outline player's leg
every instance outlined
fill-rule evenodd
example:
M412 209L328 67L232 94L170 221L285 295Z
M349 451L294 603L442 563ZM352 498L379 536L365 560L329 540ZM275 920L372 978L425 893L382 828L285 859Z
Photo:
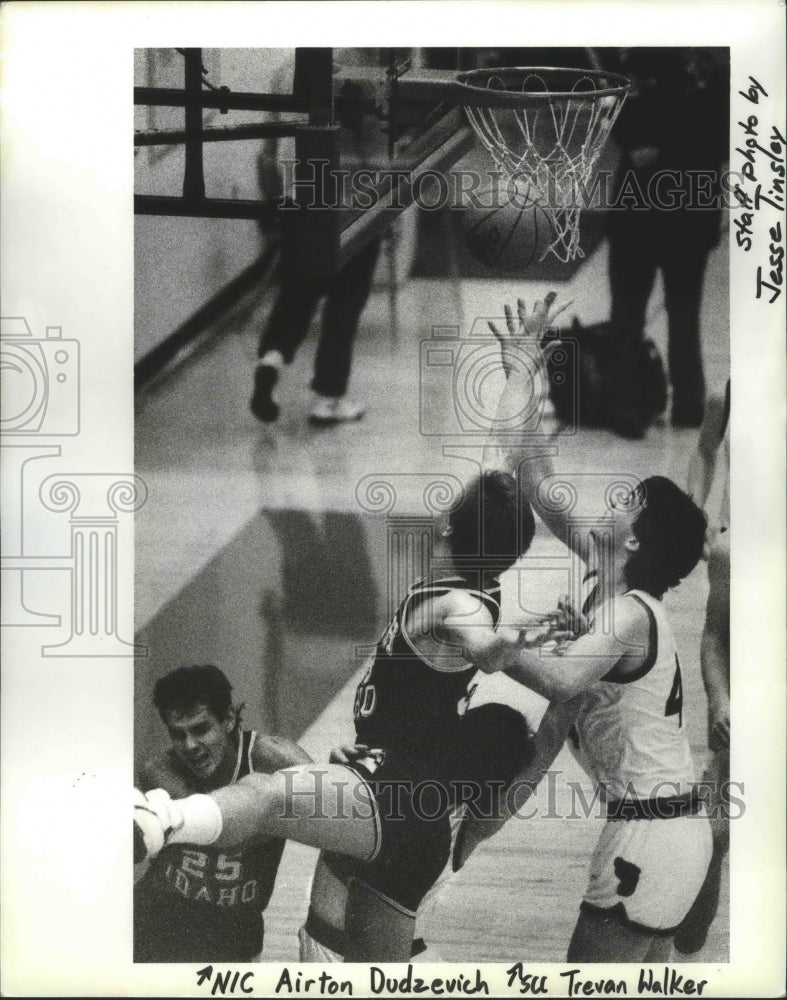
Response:
M314 375L311 386L317 395L336 400L345 396L351 368L353 345L361 314L369 297L381 239L377 239L358 253L331 281L324 309L321 334L315 359Z
M252 412L261 420L267 422L275 420L280 409L273 399L273 393L282 367L291 363L298 348L305 338L320 297L324 290L324 283L299 272L292 257L297 251L291 245L292 237L285 232L283 238L282 263L279 291L271 313L259 341L257 366L255 370L254 390L250 405Z
M309 908L305 924L299 929L300 962L342 962L344 958L345 939L344 934L348 893L346 880L340 877L332 863L341 860L335 856L321 852L312 879Z
M360 879L353 877L349 880L345 933L345 962L407 962L411 956L414 933L416 914L370 886Z
M251 774L234 785L210 793L222 813L222 831L216 842L219 846L243 843L259 835L278 836L322 849L341 852L357 858L370 859L379 847L377 810L369 785L348 767L328 764L324 766L304 765L279 771L272 775Z
M340 962L345 960L345 953L348 949L345 918L350 914L352 944L349 948L351 954L356 954L362 949L376 960L382 960L382 955L393 953L405 960L417 955L420 961L441 961L423 941L413 942L415 931L413 914L363 883L363 866L343 856L322 852L318 860L311 884L310 901L306 922L299 932L300 960L306 962ZM450 857L442 875L426 893L418 906L417 920L421 920L432 899L452 876L454 870ZM457 811L451 818L452 843L461 824L462 811ZM348 909L349 887L354 883L352 902Z
M567 951L567 961L572 963L627 962L638 962L667 960L670 952L671 936L660 939L650 932L633 928L622 923L617 916L593 911L581 911ZM663 959L651 958L651 954L657 947L663 950Z
M709 823L704 813L669 819L616 820L607 822L592 857L589 883L568 951L568 960L590 962L642 962L668 959L674 933L686 915L705 877L711 855L711 839Z
M136 826L141 828L148 854L156 854L167 841L222 846L240 846L262 836L280 837L367 860L375 856L379 847L379 816L370 787L357 773L344 766L328 764L323 766L307 765L285 769L271 775L251 774L231 785L206 795L193 795L185 799L172 801L160 789L148 793L135 809Z
M426 895L445 869L451 850L451 831L449 813L436 807L443 796L438 794L434 801L419 794L410 795L408 790L424 787L415 775L407 784L376 785L383 828L380 853L371 863L362 864L347 858L341 859L347 875L348 899L345 917L346 961L409 961L412 952L417 912ZM391 809L384 808L383 802L397 803ZM429 773L433 768L425 767L423 773ZM386 794L389 787L396 796Z
M462 722L460 744L450 762L450 770L455 776L451 783L455 805L449 816L450 850L448 861L440 875L425 894L418 907L415 949L420 961L441 961L427 940L431 912L438 907L441 893L477 847L498 832L509 818L523 806L559 749L563 737L558 738L553 749L548 735L557 713L552 714L544 727L544 737L539 750L524 714L519 709L493 700L483 702L486 692L479 693L479 686L474 684Z
M641 437L650 422L651 415L643 406L644 401L641 368L643 339L645 335L647 306L654 286L658 265L653 246L653 226L648 218L652 213L623 209L608 212L609 281L611 301L610 326L624 338L616 359L615 389L608 404L610 424L617 433L634 438Z
M611 303L610 321L613 327L637 343L644 337L647 306L654 286L657 269L657 264L651 246L652 237L643 214L627 210L613 210L609 213L607 227L609 255L608 268Z
M360 878L349 872L363 870L348 859L323 853L318 861L312 885L309 910L305 924L299 931L299 959L304 962L383 961L407 961L411 957L415 918L414 914L370 887Z
M324 852L320 855L312 882L309 909L306 922L299 932L301 961L408 961L411 957L417 909L428 884L437 870L430 853L426 855L406 848L392 851L380 864L364 864L345 856ZM424 829L424 839L428 844L432 838L429 829ZM399 831L390 830L389 842ZM400 835L405 839L409 836L403 829ZM441 850L438 863L445 857Z
M470 803L455 834L452 855L452 871L458 871L479 845L499 832L511 816L522 810L544 776L548 772L565 741L576 714L576 704L570 701L551 705L543 716L535 736L531 734L528 722L524 715L509 707L492 703L470 708L465 716L469 746L473 747L481 775L502 781L496 789L489 785L491 797L479 808Z

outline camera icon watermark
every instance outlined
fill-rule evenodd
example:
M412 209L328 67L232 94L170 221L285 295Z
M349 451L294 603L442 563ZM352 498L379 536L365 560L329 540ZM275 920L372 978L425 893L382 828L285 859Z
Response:
M3 599L0 608L1 628L65 628L65 633L40 647L42 657L106 657L146 655L146 649L120 637L123 596L121 567L129 550L130 530L123 523L146 502L147 486L133 473L65 470L54 472L51 465L62 457L63 446L55 440L80 435L80 346L78 340L63 337L61 326L47 326L45 338L35 338L25 317L0 318L2 406L0 429L4 483L3 549L0 566ZM66 531L52 530L67 516Z
M0 394L0 431L3 435L74 436L80 432L80 368L79 341L62 338L62 327L48 326L44 339L34 337L26 320L20 316L0 319L0 379L2 390Z
M467 335L461 335L458 326L433 326L430 338L421 341L419 364L419 429L423 436L463 438L479 443L479 439L533 436L542 437L550 434L545 420L552 415L551 398L559 392L562 413L568 413L561 426L562 433L574 433L578 426L578 345L575 339L560 337L561 344L552 351L545 365L539 356L540 348L536 343L520 345L506 357L511 374L517 375L521 391L518 401L508 400L504 411L499 405L506 377L499 344L489 327L490 321L504 330L506 320L495 317L480 317L475 319Z

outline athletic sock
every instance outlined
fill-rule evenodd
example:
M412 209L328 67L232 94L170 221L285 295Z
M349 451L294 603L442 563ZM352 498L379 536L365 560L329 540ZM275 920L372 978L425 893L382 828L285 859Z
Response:
M174 820L177 815L177 825L168 839L167 843L192 843L200 845L209 845L215 842L221 833L223 825L222 814L216 801L208 795L196 794L177 800L172 803L171 810Z

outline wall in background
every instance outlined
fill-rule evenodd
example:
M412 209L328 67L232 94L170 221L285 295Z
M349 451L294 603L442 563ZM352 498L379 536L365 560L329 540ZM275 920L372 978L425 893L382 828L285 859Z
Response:
M183 219L141 216L135 218L135 362L155 347L258 257L266 238L258 223L240 220ZM207 79L215 86L225 85L239 91L271 92L289 90L294 56L293 49L203 49L203 63L208 71ZM204 169L207 196L223 198L260 198L259 162L262 140L238 142L205 144ZM177 195L182 193L184 146L138 148L135 152L135 192L144 194ZM134 83L139 86L183 87L183 57L174 49L135 50ZM135 129L183 128L184 109L135 107ZM205 112L205 124L228 125L262 120L261 112L229 112L224 116L213 110Z

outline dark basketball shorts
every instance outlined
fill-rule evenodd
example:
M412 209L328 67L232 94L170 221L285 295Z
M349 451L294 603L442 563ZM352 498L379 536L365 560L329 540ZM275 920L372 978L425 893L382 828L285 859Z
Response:
M486 817L495 807L497 796L516 776L531 755L531 738L525 718L517 711L501 704L486 704L463 716L449 745L444 744L438 751L409 755L397 751L379 750L353 763L352 768L370 785L377 808L378 829L376 853L365 862L333 854L325 855L326 863L342 882L353 876L401 909L414 915L422 899L438 878L449 860L452 843L451 817L459 805Z

